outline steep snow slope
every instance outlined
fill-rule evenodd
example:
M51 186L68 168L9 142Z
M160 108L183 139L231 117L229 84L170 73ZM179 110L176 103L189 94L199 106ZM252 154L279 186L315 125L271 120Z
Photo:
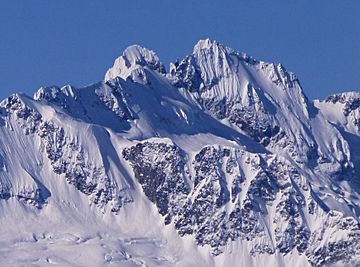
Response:
M352 189L358 192L360 191L360 182L357 178L360 171L360 154L358 150L360 146L360 93L356 92L349 92L330 96L326 99L322 101L315 100L315 105L319 109L326 119L329 122L342 134L349 146L349 157L353 166L352 173L348 175L348 178ZM359 208L355 207L357 216L360 214Z
M318 266L326 265L349 266L360 264L359 194L360 152L356 148L360 143L358 93L351 93L330 97L326 100L312 102L307 99L296 76L282 66L259 61L214 41L202 40L194 48L194 53L171 65L169 74L154 52L136 45L126 49L106 74L104 81L79 89L71 86L40 88L32 98L24 95L13 95L0 103L0 191L1 255L4 265L45 266L51 263L66 266L99 266L113 264L124 266Z
M323 101L315 101L315 105L319 108L328 120L337 125L343 128L347 131L358 136L360 132L360 92L349 92L348 93L344 93L330 96Z

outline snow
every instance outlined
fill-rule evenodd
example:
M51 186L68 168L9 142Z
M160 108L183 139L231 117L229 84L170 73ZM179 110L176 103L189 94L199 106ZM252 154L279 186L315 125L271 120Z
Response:
M48 266L52 264L62 266L192 266L311 266L307 255L294 249L284 254L274 247L279 243L277 231L284 232L291 224L280 215L279 208L290 195L299 211L295 218L312 231L308 251L310 255L318 248L347 239L356 244L350 235L358 232L357 228L339 229L347 218L359 222L359 185L356 179L360 173L360 153L356 148L360 143L360 110L356 103L358 93L344 94L340 101L308 101L295 74L287 71L284 66L258 61L210 39L198 41L191 56L184 60L186 76L178 63L172 65L170 73L166 74L163 65L155 52L137 45L128 47L107 72L103 81L81 88L71 86L39 88L32 99L25 95L13 95L0 104L0 247L1 266ZM258 205L258 223L266 229L254 238L238 238L225 242L222 253L214 257L210 245L199 246L194 235L180 236L173 223L166 225L157 207L148 197L134 170L135 159L132 163L124 157L123 151L146 143L178 147L184 156L185 166L181 173L191 189L187 200L199 199L207 185L213 185L215 194L225 188L230 193L237 178L243 177L240 192L207 219L211 220L222 212L228 215L236 209L236 203L244 203L256 183L273 170L275 182L270 180L269 189L264 185L258 190L269 190L283 185L285 189L276 189L271 201L252 195ZM194 167L201 152L211 153L208 159L203 155L203 161L216 159L216 171L209 173L196 186L192 184L200 171ZM161 154L146 155L150 165L162 164L169 155L162 150ZM267 136L256 136L264 126L276 129ZM235 119L248 114L250 119L237 124ZM272 255L262 250L266 246L275 248ZM227 164L231 158L235 167L227 171ZM314 215L309 212L311 203L316 203ZM200 201L213 201L218 195L214 195ZM251 125L259 132L252 136ZM349 262L335 261L338 267ZM175 203L180 205L184 199L175 199ZM355 266L359 259L352 254ZM233 113L235 109L249 113ZM250 253L257 249L262 252Z
M148 66L155 69L163 70L163 67L157 55L151 50L149 50L138 45L134 45L129 47L124 51L123 55L116 59L113 67L109 69L105 76L105 81L113 79L116 77L120 77L125 80L130 76L136 79L136 77L138 82L141 81L140 75L144 75L141 66Z

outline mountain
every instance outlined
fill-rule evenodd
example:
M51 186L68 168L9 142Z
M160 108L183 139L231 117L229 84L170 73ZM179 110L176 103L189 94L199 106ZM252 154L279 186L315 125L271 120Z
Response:
M0 103L0 255L4 266L47 266L52 263L61 266L214 266L360 266L360 221L360 93L352 92L330 96L322 101L312 101L307 98L297 77L283 66L257 60L207 38L196 43L192 54L171 64L168 73L155 52L137 45L128 47L107 72L103 81L81 88L70 86L41 88L31 97L16 93Z

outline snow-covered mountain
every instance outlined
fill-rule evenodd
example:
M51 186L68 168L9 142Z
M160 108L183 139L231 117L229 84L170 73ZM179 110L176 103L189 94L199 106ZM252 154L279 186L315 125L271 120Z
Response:
M172 64L168 73L155 52L137 45L127 48L106 73L105 80L81 89L70 86L41 88L31 97L15 94L2 101L0 107L0 253L2 266L47 266L52 263L64 266L217 266L360 266L360 222L360 94L355 92L330 96L323 101L310 101L305 95L297 77L282 66L257 60L207 38L196 43L192 54Z

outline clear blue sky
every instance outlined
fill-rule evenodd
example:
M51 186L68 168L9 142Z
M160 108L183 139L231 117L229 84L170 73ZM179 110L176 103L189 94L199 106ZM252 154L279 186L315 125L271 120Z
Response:
M299 1L279 0L222 0L192 0L175 1L169 0L65 0L57 1L35 0L2 0L0 7L0 99L4 98L13 92L24 92L30 95L40 86L73 84L78 87L101 80L107 69L128 45L137 43L156 51L168 69L168 63L191 53L194 45L199 39L209 37L262 60L284 64L287 69L297 74L309 98L322 98L331 93L351 90L360 91L360 1L356 0L303 0Z

